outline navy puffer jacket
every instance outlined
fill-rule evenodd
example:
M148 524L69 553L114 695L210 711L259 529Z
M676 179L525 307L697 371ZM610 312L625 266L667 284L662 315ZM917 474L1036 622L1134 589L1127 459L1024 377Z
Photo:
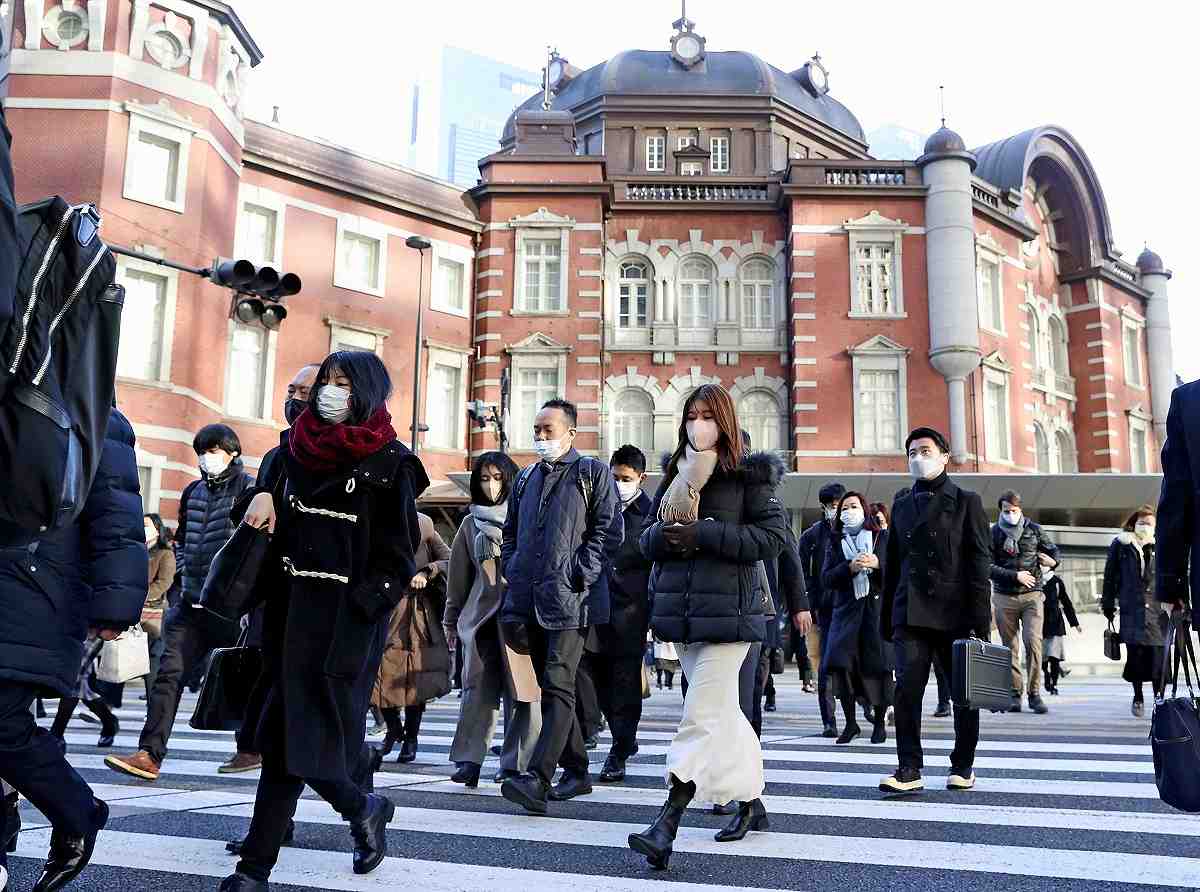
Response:
M217 477L204 476L187 487L181 495L177 541L181 543L180 557L183 599L190 603L197 603L210 566L217 552L231 537L236 525L233 519L233 506L243 494L254 486L254 480L245 473L242 460L238 457Z
M698 547L686 558L667 548L657 510L671 483L671 476L665 474L640 543L644 555L654 563L649 583L652 600L652 627L657 638L675 643L763 642L767 617L759 562L774 560L787 544L787 519L777 491L785 470L781 461L771 453L756 453L749 455L732 474L718 468L700 492Z
M36 685L65 695L73 695L83 653L83 642L89 627L125 628L138 622L148 589L148 564L132 426L118 410L112 409L99 466L83 511L74 524L50 537L35 538L19 535L7 528L0 535L0 649L0 679Z

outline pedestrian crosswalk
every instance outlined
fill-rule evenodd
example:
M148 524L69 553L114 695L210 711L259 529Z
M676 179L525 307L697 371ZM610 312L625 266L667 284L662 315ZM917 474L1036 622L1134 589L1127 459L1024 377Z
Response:
M953 732L950 720L925 719L926 795L887 799L876 790L877 781L895 767L894 742L876 746L860 739L845 747L818 736L815 701L791 681L779 685L780 712L767 716L763 739L771 829L736 843L716 843L712 835L727 819L711 816L708 803L695 802L685 818L667 874L652 873L626 846L626 836L650 823L663 799L663 758L682 705L678 692L658 692L647 704L639 754L628 765L626 780L570 802L551 804L549 818L529 817L501 798L490 778L497 761L490 758L478 790L451 784L447 756L459 703L452 695L428 707L416 763L387 762L375 782L397 805L388 840L392 855L376 873L361 878L350 871L350 839L341 820L323 801L308 795L298 807L296 845L284 849L272 880L278 887L348 890L406 887L423 890L627 890L631 892L826 889L980 892L1200 888L1200 818L1173 812L1158 802L1144 721L1120 714L1122 691L1115 683L1090 682L1057 699L1051 716L985 716L976 767L979 786L967 794L943 790ZM215 768L233 752L233 735L187 728L191 698L185 699L158 783L141 782L106 770L94 727L73 719L66 736L69 760L113 810L89 870L72 889L212 889L235 865L223 844L246 832L258 774L218 775ZM9 888L27 888L49 842L47 823L26 804ZM144 711L140 704L125 704L115 752L134 750ZM607 753L608 737L602 734L594 769Z

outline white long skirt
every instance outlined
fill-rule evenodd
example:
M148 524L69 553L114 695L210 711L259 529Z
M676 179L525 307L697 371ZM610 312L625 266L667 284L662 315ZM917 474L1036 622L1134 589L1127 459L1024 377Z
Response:
M679 646L680 658L688 686L681 723L666 756L666 782L670 785L672 776L685 783L695 782L697 800L719 803L753 800L761 796L765 787L762 752L759 739L741 709L739 701L739 671L750 648L750 643L704 643Z

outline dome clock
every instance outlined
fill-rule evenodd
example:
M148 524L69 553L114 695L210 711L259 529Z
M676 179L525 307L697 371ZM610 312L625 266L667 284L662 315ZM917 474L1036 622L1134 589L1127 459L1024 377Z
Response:
M685 2L682 16L672 24L676 31L671 40L671 55L676 62L686 68L691 68L703 60L705 56L705 38L694 31L695 23L687 18Z

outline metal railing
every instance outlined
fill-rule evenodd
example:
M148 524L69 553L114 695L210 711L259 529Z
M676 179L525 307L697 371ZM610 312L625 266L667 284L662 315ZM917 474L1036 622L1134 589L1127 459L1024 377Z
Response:
M889 168L825 168L825 185L865 185L869 186L906 185L904 169Z
M768 185L759 183L703 184L677 183L626 183L624 198L630 201L679 202L766 201L770 199Z

